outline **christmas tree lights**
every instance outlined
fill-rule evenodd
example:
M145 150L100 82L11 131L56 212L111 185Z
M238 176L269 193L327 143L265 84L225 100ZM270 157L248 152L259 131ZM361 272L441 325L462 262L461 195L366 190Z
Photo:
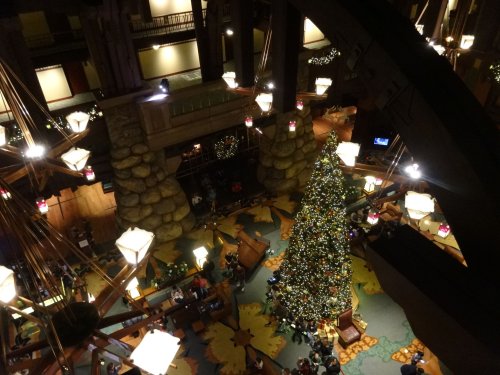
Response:
M297 214L286 254L280 269L281 280L278 284L280 291L277 295L278 302L296 318L317 321L324 319L334 319L341 313L351 307L351 293L350 288L352 275L351 262L349 255L349 229L346 218L344 178L339 166L340 159L336 153L337 141L334 132L332 132L314 165L314 170L301 203L301 209Z

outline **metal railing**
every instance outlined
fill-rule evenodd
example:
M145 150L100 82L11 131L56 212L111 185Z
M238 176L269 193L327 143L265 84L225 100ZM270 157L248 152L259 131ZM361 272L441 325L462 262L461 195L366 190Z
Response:
M193 11L177 13L162 16L154 17L151 22L135 21L130 21L131 30L133 34L139 34L143 36L164 34L168 34L183 31L194 30L194 22ZM203 16L205 17L207 11L203 9Z

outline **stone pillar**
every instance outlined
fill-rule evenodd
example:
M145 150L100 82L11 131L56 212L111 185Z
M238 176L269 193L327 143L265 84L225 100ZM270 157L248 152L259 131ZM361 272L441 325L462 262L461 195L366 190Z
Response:
M146 143L140 123L138 106L135 102L135 96L125 96L104 101L99 103L107 123L112 146L111 153L111 162L114 172L115 197L117 206L117 223L123 230L135 226L155 233L156 239L160 243L174 240L193 228L195 221L194 216L191 212L187 197L174 176L169 176L163 167L163 150L156 152L152 152Z
M261 143L259 163L257 174L258 181L264 185L268 191L275 193L291 192L306 185L312 171L311 167L317 154L317 147L313 131L313 126L309 104L306 102L302 111L297 110L282 114L277 114L274 136L270 139L266 139ZM289 120L296 120L296 132L289 131Z

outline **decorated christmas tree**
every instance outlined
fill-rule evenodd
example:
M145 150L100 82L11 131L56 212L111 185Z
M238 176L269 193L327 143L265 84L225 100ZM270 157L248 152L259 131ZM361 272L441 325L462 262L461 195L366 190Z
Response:
M341 313L351 307L351 293L350 288L352 275L345 205L345 192L342 173L339 167L339 156L335 153L337 145L336 135L332 131L314 165L313 172L302 200L300 210L297 214L287 250L280 268L281 280L278 285L280 292L277 297L282 306L296 318L302 318L307 320L334 319Z

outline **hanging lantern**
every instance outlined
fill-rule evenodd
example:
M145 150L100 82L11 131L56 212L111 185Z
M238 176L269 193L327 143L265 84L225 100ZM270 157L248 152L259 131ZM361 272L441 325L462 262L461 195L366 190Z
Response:
M377 186L381 186L383 182L383 179L378 177L375 179L375 185Z
M262 93L257 96L255 100L263 112L268 112L271 110L273 99L273 94L269 93Z
M36 199L36 203L37 207L41 214L44 214L48 212L49 208L47 203L43 197L40 197Z
M368 223L372 225L373 225L377 224L379 220L380 214L378 211L372 209L368 212L367 221Z
M356 143L348 142L341 142L338 146L336 152L338 156L339 156L346 166L355 166L355 159L359 154L360 149L360 145Z
M87 180L90 181L94 181L95 179L95 174L91 166L90 165L85 167L84 174Z
M405 198L405 206L411 219L419 220L426 216L430 213L434 212L434 199L428 194L422 194L412 191L407 191Z
M15 284L14 272L10 269L0 265L0 301L7 303L11 301L17 294Z
M422 35L423 35L424 29L424 25L422 24L415 24L415 27L418 32Z
M289 131L291 132L295 132L296 130L296 121L294 120L290 120L288 126L289 124Z
M229 88L233 89L237 88L238 85L236 81L235 80L236 76L235 72L225 72L222 77L227 84Z
M61 159L65 162L68 167L73 170L78 171L82 170L85 166L88 159L90 155L90 152L84 149L73 147L67 152L61 155Z
M376 180L374 176L365 176L365 181L364 191L369 193L374 191L375 189L375 180Z
M0 195L1 195L3 199L7 200L11 198L11 193L7 190L3 188L0 188Z
M302 109L303 111L304 105L304 104L302 100L297 100L296 103L296 108L301 111Z
M4 146L7 142L6 137L6 132L5 127L1 126L0 127L0 146Z
M82 132L86 129L88 122L90 118L90 115L86 113L80 111L76 111L66 116L66 120L67 120L73 132L78 133Z
M193 254L195 255L196 263L198 265L199 269L202 269L207 257L208 253L207 249L203 246L193 250Z
M432 43L434 42L429 42L429 45L434 48L435 51L440 55L441 55L445 52L446 48L441 45L437 44Z
M450 226L446 224L442 223L439 226L438 230L437 235L443 238L446 238L450 233Z
M473 45L475 37L473 36L475 35L462 35L460 44L460 48L463 49L468 49Z
M417 163L413 163L405 168L405 172L413 179L419 179L421 176L421 171L419 170L419 166Z
M253 126L253 117L251 116L246 116L245 119L245 126L249 128Z
M29 159L41 158L43 155L45 151L45 150L44 146L35 144L29 146L25 153L26 157L31 158Z
M326 91L331 85L332 84L332 80L329 78L317 78L315 82L316 88L316 94L319 95L323 95Z
M141 295L138 288L139 286L139 282L137 278L138 277L134 277L128 284L125 289L127 290L132 298L135 299L141 296Z
M130 228L126 231L116 240L115 244L124 256L127 261L132 264L137 264L143 259L147 252L154 238L154 233L146 231L136 227L134 229Z
M137 366L149 374L166 374L172 361L173 361L179 348L179 338L173 336L166 332L154 329L147 332L139 344L133 351L130 356L130 360Z

